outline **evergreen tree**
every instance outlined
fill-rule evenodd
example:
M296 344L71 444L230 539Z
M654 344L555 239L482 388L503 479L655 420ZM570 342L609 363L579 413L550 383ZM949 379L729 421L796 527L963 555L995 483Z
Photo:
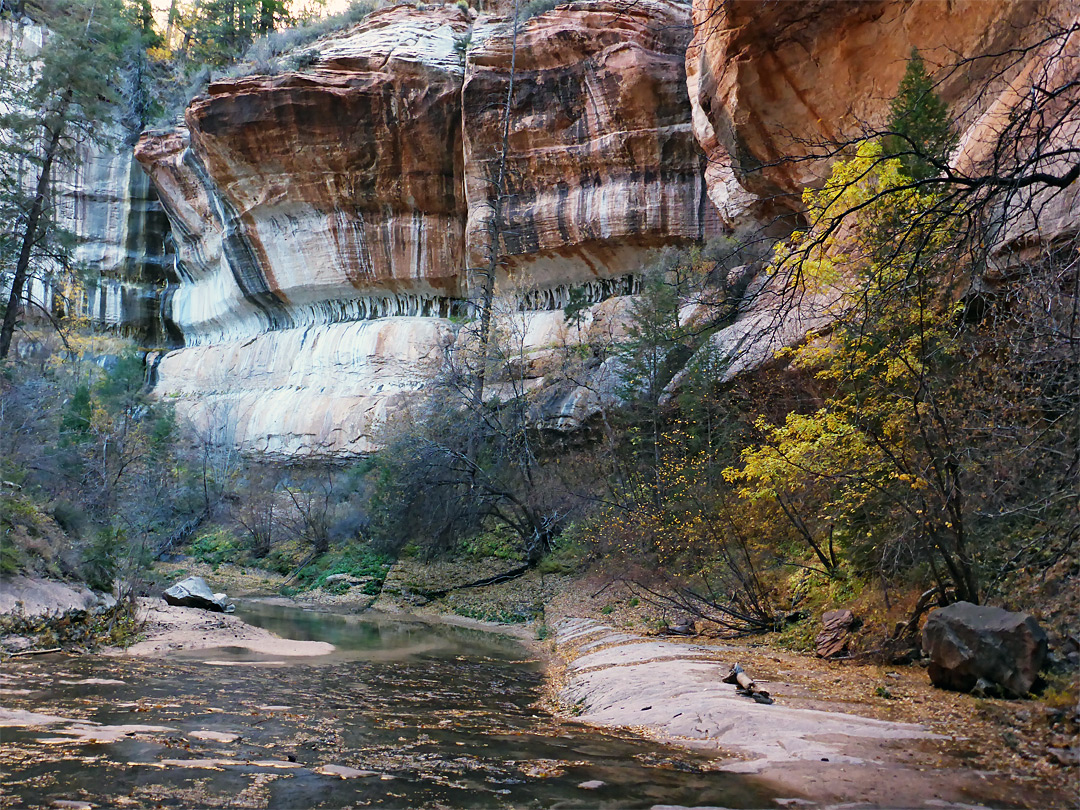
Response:
M913 48L903 77L891 106L885 145L886 154L898 156L906 174L917 180L927 179L939 173L935 163L945 162L958 140L952 129L948 106L935 91L934 84L917 49Z
M0 360L7 357L28 281L36 266L48 265L58 229L52 210L53 184L59 167L74 161L74 147L80 142L102 138L101 123L114 114L118 98L116 80L134 27L121 0L72 0L51 10L39 20L49 31L44 46L32 59L10 52L4 104L0 105L0 162L11 181L4 183L7 222L3 242L6 251L0 270L4 274L8 296L0 334Z

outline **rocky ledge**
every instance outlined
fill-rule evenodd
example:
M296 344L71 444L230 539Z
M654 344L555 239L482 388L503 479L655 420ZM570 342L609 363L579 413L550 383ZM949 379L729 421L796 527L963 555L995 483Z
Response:
M762 659L744 648L653 638L622 631L592 619L566 618L555 625L555 650L564 667L558 699L563 709L580 722L600 727L633 729L666 743L717 752L720 769L753 774L798 796L798 806L828 807L859 794L861 803L843 803L844 808L976 808L980 799L998 804L1006 797L1019 798L1003 775L976 771L951 753L958 738L936 734L925 726L854 715L840 685L834 685L835 698L830 701L808 699L805 688L782 679L785 671L777 658ZM771 705L760 705L721 681L739 658L749 654L756 659L751 673L776 701ZM842 684L838 676L828 682Z

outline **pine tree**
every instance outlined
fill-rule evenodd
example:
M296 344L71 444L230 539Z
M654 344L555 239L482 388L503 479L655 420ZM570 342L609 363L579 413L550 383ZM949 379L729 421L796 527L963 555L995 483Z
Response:
M885 139L885 152L899 157L906 174L917 180L929 178L939 173L935 163L945 162L958 140L952 129L948 106L935 91L934 84L917 49L913 48L896 96L891 104L887 135Z
M17 181L6 185L5 201L15 209L11 227L4 235L14 266L3 266L8 297L0 333L0 361L8 355L26 286L35 266L48 261L48 249L57 232L52 206L54 181L59 168L74 159L74 147L78 142L103 138L101 123L115 113L118 98L116 80L134 27L121 0L71 0L40 19L49 32L41 51L11 74L12 83L5 89L13 94L0 109L0 165L18 167Z

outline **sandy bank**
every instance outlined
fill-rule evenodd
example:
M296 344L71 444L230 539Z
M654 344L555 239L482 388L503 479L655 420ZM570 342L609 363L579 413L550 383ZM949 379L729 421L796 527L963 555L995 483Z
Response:
M736 694L735 687L721 683L740 651L729 647L650 638L620 631L592 619L564 619L555 626L555 649L564 666L559 697L562 707L580 722L599 727L630 729L670 744L716 752L720 769L753 774L796 795L827 804L856 802L861 806L884 808L961 807L981 806L1066 807L1068 799L1053 792L1021 787L1002 775L976 771L949 753L956 740L918 725L859 716L819 703L813 709L800 706L791 685L775 680L761 684L776 697L775 705L760 705Z
M184 650L196 650L225 647L240 647L259 654L285 657L326 655L335 650L334 645L324 642L283 639L267 630L250 625L233 615L209 612L201 609L170 606L160 599L140 598L140 615L145 623L144 633L146 638L124 650L117 650L116 654L148 657L161 656Z

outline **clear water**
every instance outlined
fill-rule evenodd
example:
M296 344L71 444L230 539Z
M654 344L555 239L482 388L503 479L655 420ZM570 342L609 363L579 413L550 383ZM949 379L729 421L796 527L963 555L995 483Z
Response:
M1 807L50 807L55 800L86 800L105 807L412 808L646 808L657 804L741 808L772 806L769 792L750 778L716 771L711 758L671 749L628 735L604 733L557 719L537 708L543 675L525 648L509 639L477 631L386 616L340 616L262 604L243 605L241 616L289 638L327 640L340 647L333 655L295 660L283 665L237 649L183 654L167 661L59 656L4 664L4 707L113 725L162 726L166 731L137 731L114 742L87 742L62 735L63 726L0 729ZM317 772L328 764L375 772L355 779ZM190 736L207 731L239 736L230 742ZM606 783L593 791L578 786L592 779ZM122 683L75 683L90 678Z

